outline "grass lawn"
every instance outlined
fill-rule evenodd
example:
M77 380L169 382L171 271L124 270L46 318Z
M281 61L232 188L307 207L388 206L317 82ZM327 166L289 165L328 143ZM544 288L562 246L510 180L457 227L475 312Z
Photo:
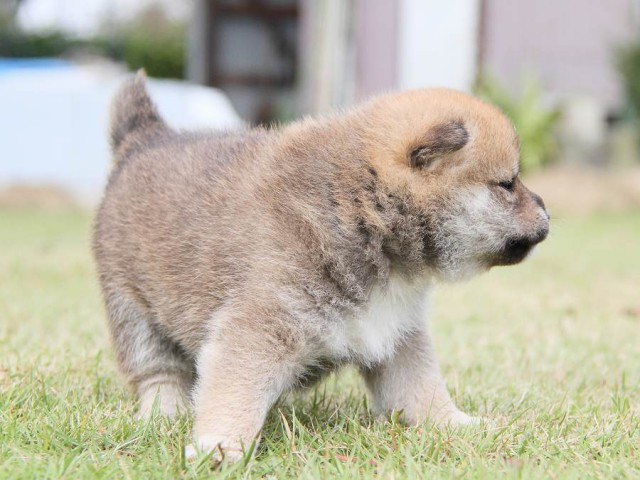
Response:
M181 451L190 440L190 419L169 422L161 418L147 424L134 422L135 402L116 371L88 246L90 219L84 213L0 210L0 478L181 478L204 477L333 478L347 477L416 478L450 477L481 478L639 478L640 469L640 212L554 221L551 238L522 266L495 270L464 285L443 286L435 294L432 327L442 367L454 398L463 410L489 419L483 426L449 431L405 427L393 421L380 422L370 416L362 383L351 369L330 378L311 392L289 398L274 409L265 428L262 444L256 459L210 472L206 461L185 464Z

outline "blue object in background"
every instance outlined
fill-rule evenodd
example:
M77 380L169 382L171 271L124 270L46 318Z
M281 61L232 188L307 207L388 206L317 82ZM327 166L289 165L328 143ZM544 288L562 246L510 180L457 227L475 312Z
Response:
M18 70L53 70L68 69L72 68L72 64L67 61L55 58L6 58L0 57L0 75L8 73L12 73Z

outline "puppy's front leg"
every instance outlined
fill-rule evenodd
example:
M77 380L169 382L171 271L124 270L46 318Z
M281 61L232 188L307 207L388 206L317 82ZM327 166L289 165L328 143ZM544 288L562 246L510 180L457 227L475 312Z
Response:
M286 323L276 319L255 318L226 320L223 327L214 333L204 347L197 363L198 383L196 388L195 405L194 447L187 447L186 456L192 458L198 451L220 453L232 461L239 459L252 443L258 441L260 432L268 412L281 395L293 385L299 372L302 340Z
M395 411L402 411L403 419L412 424L428 420L439 426L450 425L463 425L476 423L475 419L460 411L451 400L438 366L429 336L424 328L407 336L391 358L385 362L372 368L363 368L363 374L373 397L373 407L377 414L385 414Z

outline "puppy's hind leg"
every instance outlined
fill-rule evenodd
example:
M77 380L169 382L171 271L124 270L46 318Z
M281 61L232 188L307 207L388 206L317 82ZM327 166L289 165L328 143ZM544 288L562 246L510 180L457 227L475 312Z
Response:
M120 369L137 393L139 400L138 418L149 418L157 401L159 413L170 417L181 411L187 411L188 394L194 379L194 362L185 355L177 345L159 331L152 321L152 315L141 301L136 300L133 295L123 294L110 294L107 300L107 307L111 332Z

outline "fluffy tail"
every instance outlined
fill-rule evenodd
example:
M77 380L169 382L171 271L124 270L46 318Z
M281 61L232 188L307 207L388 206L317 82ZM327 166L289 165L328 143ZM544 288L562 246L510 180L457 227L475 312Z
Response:
M140 69L135 76L126 81L116 94L112 100L110 116L110 139L114 161L114 166L118 165L126 155L129 150L144 146L144 140L168 128L160 116L153 102L147 92L145 84L146 78L144 71Z

